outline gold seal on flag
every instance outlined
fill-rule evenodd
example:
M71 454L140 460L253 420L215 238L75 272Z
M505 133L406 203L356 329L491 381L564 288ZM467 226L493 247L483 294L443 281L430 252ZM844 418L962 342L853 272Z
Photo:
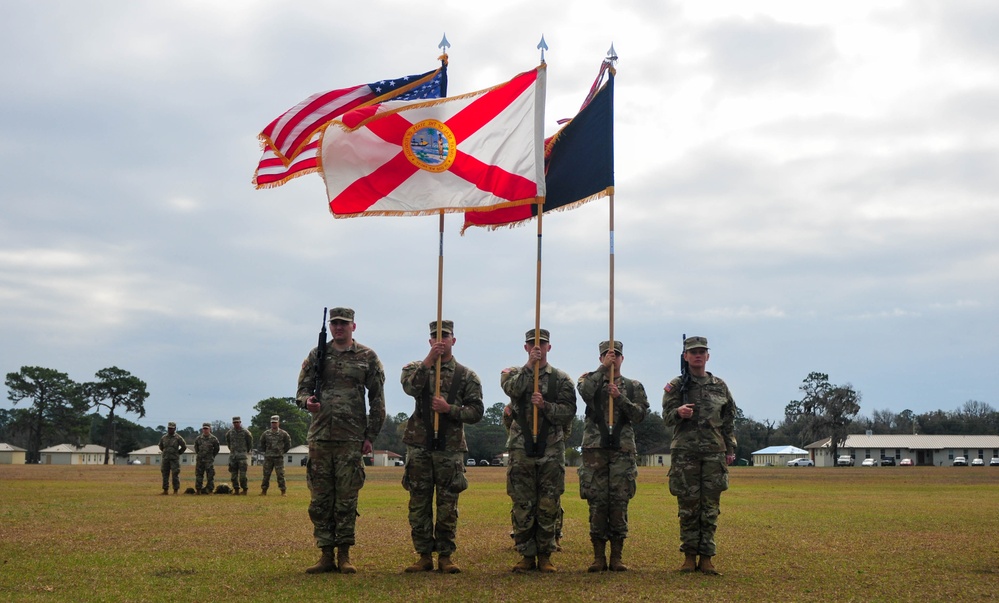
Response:
M446 171L454 161L455 155L456 140L452 131L442 122L432 119L418 122L409 128L403 136L403 150L406 157L412 164L424 170L437 173Z

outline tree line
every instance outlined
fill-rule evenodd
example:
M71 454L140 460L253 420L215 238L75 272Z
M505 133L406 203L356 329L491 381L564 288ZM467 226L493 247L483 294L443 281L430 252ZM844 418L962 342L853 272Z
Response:
M166 430L164 426L144 427L125 419L122 414L145 416L145 402L149 396L145 382L116 366L99 370L92 381L77 384L65 373L42 367L22 367L19 372L6 374L7 397L17 408L0 410L0 441L25 448L27 462L39 462L41 449L60 443L104 445L106 464L113 449L121 455L157 443ZM963 435L999 434L999 412L984 402L970 400L954 411L938 410L917 414L912 411L873 410L869 417L860 414L861 393L850 384L832 385L827 374L812 372L800 383L801 399L789 401L780 420L757 421L740 410L735 418L738 458L750 459L753 451L772 446L791 445L801 447L830 437L834 455L849 433ZM255 436L269 428L271 415L281 416L281 427L290 433L293 446L305 444L311 416L297 406L293 397L269 397L258 402L248 426ZM469 458L493 460L505 451L507 434L502 420L505 402L486 407L481 422L465 427ZM660 413L653 412L635 428L638 454L666 453L672 436ZM388 417L373 445L375 449L389 450L405 456L404 432L409 417L405 412ZM584 418L576 416L567 443L566 461L573 463L579 457ZM177 431L191 444L201 430L200 425L180 427ZM228 418L210 421L214 433L223 434L232 426Z

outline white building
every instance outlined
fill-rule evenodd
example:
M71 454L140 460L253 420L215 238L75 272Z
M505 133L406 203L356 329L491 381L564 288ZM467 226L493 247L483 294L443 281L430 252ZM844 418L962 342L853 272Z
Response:
M371 466L395 466L397 461L402 461L403 459L402 455L388 450L374 450L368 455L365 456L371 459Z
M752 458L754 466L785 466L789 461L801 458L809 458L809 451L792 446L771 446L752 453Z
M864 459L872 458L879 462L883 458L891 458L895 460L896 465L903 459L910 459L914 465L940 466L951 466L955 457L964 456L970 465L973 459L980 458L987 464L992 457L999 457L999 435L908 435L900 434L866 435L848 435L845 444L838 448L837 455L852 455L858 467ZM816 466L834 466L836 459L832 457L831 438L826 438L805 446L811 453Z
M6 443L0 443L0 464L24 464L26 460L26 450Z
M90 444L80 447L67 444L60 444L39 451L41 464L68 465L104 465L105 450L104 446ZM115 450L109 450L109 462L114 464Z
M286 454L286 466L305 466L307 460L309 455L309 449L307 445L301 445L290 448Z

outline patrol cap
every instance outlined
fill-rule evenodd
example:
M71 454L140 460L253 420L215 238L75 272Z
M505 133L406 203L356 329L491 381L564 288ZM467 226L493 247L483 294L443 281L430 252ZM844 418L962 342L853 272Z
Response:
M684 352L694 349L699 348L703 348L708 349L708 343L706 337L696 336L685 338L684 343Z
M235 423L237 422L241 422L241 420L239 416L233 416L232 418L232 422Z
M610 348L610 341L602 341L599 345L599 351L600 355L606 354ZM615 353L619 355L623 355L623 345L621 341L614 340L614 349Z
M540 329L540 341L548 343L550 342L550 332L546 329ZM535 342L535 329L531 329L525 333L525 342Z
M280 418L279 415L272 415L270 419L270 422L280 422Z
M172 421L167 423L169 424L167 425L168 429L171 428L176 429L176 423Z
M209 428L210 430L211 426L210 423L205 422L204 424L203 422L202 428Z
M342 307L335 307L330 310L328 316L328 321L341 320L349 322L354 322L355 313L353 309Z
M452 335L454 331L453 321L449 320L443 320L441 326L441 331L442 335ZM433 321L429 324L431 337L432 336L436 337L437 333L437 321Z

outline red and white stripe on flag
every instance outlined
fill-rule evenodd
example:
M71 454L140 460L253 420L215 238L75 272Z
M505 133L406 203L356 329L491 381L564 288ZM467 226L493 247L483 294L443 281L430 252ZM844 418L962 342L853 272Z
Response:
M296 177L316 172L319 168L317 158L318 140L314 140L306 145L287 166L269 146L263 152L252 181L256 189L277 187Z
M268 124L258 136L267 150L271 150L283 163L287 164L301 153L315 133L321 126L345 112L375 98L375 95L366 84L313 94L290 109Z
M543 150L543 132L546 66L542 65L503 84L474 93L433 101L391 101L350 111L326 128L320 141L320 169L326 184L331 212L336 217L354 217L368 215L417 215L447 211L481 211L542 201L545 193Z

